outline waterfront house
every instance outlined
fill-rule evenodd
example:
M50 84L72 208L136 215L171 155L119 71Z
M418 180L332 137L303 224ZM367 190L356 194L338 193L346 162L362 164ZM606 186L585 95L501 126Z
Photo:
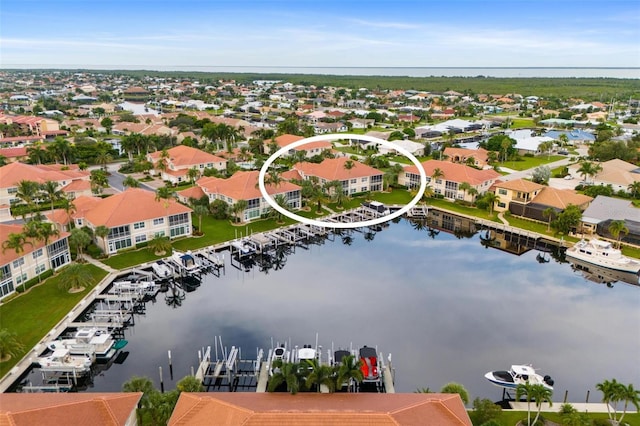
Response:
M304 180L308 180L313 177L318 178L321 185L331 181L341 181L343 190L347 194L361 193L372 191L381 191L383 188L383 172L372 167L359 162L345 157L338 157L340 158L326 159L319 164L315 163L303 162L294 165L293 169L298 172Z
M144 243L158 236L166 236L172 239L192 235L191 209L172 199L168 200L156 199L156 193L137 188L130 188L125 191L105 198L90 197L74 200L77 212L72 216L77 226L87 226L94 231L99 226L105 226L110 229L108 236L104 239L96 237L95 242L104 252L109 254ZM55 218L64 218L62 213L58 213Z
M626 200L599 195L591 202L589 206L583 213L581 225L581 232L589 234L596 234L609 238L613 238L608 229L612 221L616 220L620 220L624 221L626 226L629 230L628 234L620 234L622 241L628 242L633 244L640 245L640 209L634 206L630 200Z
M50 269L55 270L71 262L68 243L69 232L62 232L57 236L53 236L47 243L46 248L44 241L31 238L27 238L22 252L18 253L13 249L0 249L0 299L14 292L20 285ZM14 224L0 224L0 242L8 241L10 234L23 234L23 226Z
M257 219L270 211L271 207L263 197L258 187L259 171L239 171L227 179L212 177L202 177L195 183L209 199L210 203L216 200L221 200L231 206L242 200L247 201L247 207L240 216L244 222ZM290 209L299 209L301 205L301 194L299 186L283 180L279 185L265 185L266 191L272 198L280 194L284 196ZM199 199L200 192L188 195Z
M0 406L0 424L16 426L51 425L80 426L92 425L113 426L137 426L136 410L143 393L139 392L117 393L70 393L4 393Z
M613 159L598 164L603 169L594 176L586 176L579 173L581 167L580 163L573 164L567 167L569 174L580 179L586 179L590 185L602 185L604 186L611 185L614 191L628 191L628 186L640 181L640 168L637 166L619 159Z
M445 198L451 200L463 200L471 202L478 196L487 192L490 188L501 175L492 169L484 170L480 170L461 164L437 160L430 160L421 163L427 175L427 183L432 187L435 194L441 195ZM419 186L420 182L420 175L416 166L405 166L398 178L398 184L410 188L415 188ZM465 182L467 183L477 191L476 197L467 191L460 190L459 186Z
M488 165L488 151L482 148L474 149L446 147L443 153L447 161L469 165L472 165L478 168L483 168ZM472 164L468 163L472 162Z
M301 393L294 395L283 393L256 393L242 392L192 393L182 392L168 424L172 426L188 425L193 426L210 425L212 419L227 426L244 425L321 425L407 425L428 424L446 426L460 425L471 426L471 421L459 395L455 394L423 393L351 393L337 394Z
M168 157L162 159L163 151L157 151L147 155L147 159L153 163L156 171L158 172L163 180L176 184L183 182L188 181L188 173L189 169L196 169L201 176L206 168L211 168L222 171L226 169L227 164L227 160L221 157L206 152L199 149L183 145L180 145L166 150ZM165 167L160 166L161 161L165 163Z

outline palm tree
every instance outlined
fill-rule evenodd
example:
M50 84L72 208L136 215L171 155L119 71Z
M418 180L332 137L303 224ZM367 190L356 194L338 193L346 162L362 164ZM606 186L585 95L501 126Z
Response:
M93 283L94 279L90 271L87 267L88 266L77 263L73 263L66 266L60 271L60 280L58 285L60 289L75 292L82 290Z
M431 179L434 180L438 180L444 177L445 176L443 171L439 168L435 168L433 172L432 171Z
M607 405L607 409L608 415L610 420L615 420L617 416L616 411L617 402L620 400L620 396L623 385L615 379L610 380L612 381L606 380L600 383L596 384L596 389L600 391L603 395L602 402ZM611 414L610 408L612 403L614 410Z
M356 358L352 353L343 357L337 372L335 388L340 390L346 383L351 393L352 387L351 385L353 382L360 383L364 378L361 368L362 361Z
M640 390L636 390L632 383L626 386L622 385L619 389L619 394L622 400L624 400L624 405L623 412L619 420L618 419L618 424L622 424L622 421L627 411L628 405L630 402L636 408L636 412L640 410Z
M467 192L473 187L467 182L463 182L458 185L458 190L462 190L463 192L463 200L466 199Z
M63 197L63 193L60 189L59 191L57 182L52 181L48 180L40 186L41 191L50 202L51 210L52 212L54 208L54 203L59 200Z
M548 402L550 407L552 406L551 398L552 392L550 389L540 384L532 384L528 383L519 384L516 389L516 400L520 400L521 396L525 396L527 403L527 409L528 413L527 422L528 426L535 425L540 415L542 404L544 402ZM537 413L532 423L531 420L530 403L533 401L537 408Z
M27 205L29 210L32 212L35 210L36 201L40 193L40 186L37 182L28 180L20 180L17 185L17 191L14 195L21 200Z
M39 142L35 145L27 148L27 152L29 159L29 163L34 163L39 165L48 161L48 154L46 150L42 146Z
M72 214L76 212L76 208L74 203L70 200L67 198L63 198L62 200L62 204L61 206L67 215L68 226L68 230L70 230L74 227L74 223L72 219Z
M43 241L44 244L43 251L47 250L48 241L52 236L59 235L59 231L50 223L39 220L31 220L25 224L23 228L25 236L39 241ZM35 257L36 263L36 270L39 270L39 260L40 256ZM38 274L38 279L41 283L41 274ZM44 259L48 259L47 255Z
M542 212L543 217L549 218L548 219L548 223L547 232L551 232L550 231L551 222L556 214L556 210L551 207L549 207Z
M154 238L148 242L148 249L152 252L157 255L162 255L171 250L172 248L170 239L168 237L159 235Z
M500 202L500 198L496 193L492 192L489 191L484 194L484 198L488 204L490 216L491 215L493 214L494 205L499 202Z
M267 176L264 180L265 185L269 185L278 188L284 180L282 177L280 172L276 170L271 170Z
M113 158L109 152L105 149L100 149L97 155L95 160L97 164L101 165L102 168L105 172L107 169L107 164L114 160L113 159Z
M325 184L325 188L329 193L334 202L336 202L338 208L342 208L344 200L348 197L344 192L342 182L338 180L333 180L335 181L330 181Z
M305 380L306 389L310 389L315 385L317 390L320 393L322 385L326 386L331 394L335 389L334 370L329 366L320 364L317 359L308 360L305 361L310 371Z
M469 396L468 392L465 387L461 384L453 382L450 382L443 386L440 392L441 393L458 394L465 405L469 403Z
M621 232L628 236L629 230L624 220L613 220L610 224L608 228L609 233L616 239L618 248L622 247L621 246Z
M268 392L274 392L282 383L286 383L287 389L292 395L296 394L300 388L300 379L302 375L301 371L301 367L299 363L283 362L280 360L276 360L273 364L274 369L276 370L268 382Z
M8 361L12 357L17 357L21 354L24 349L24 345L17 339L17 334L14 332L6 328L2 328L0 331L0 363Z
M123 180L122 185L126 188L136 188L140 187L140 182L136 179L131 176L128 176Z
M110 230L107 226L103 225L100 225L95 228L94 233L97 237L101 238L103 243L103 248L105 254L108 253L106 238L109 234Z
M475 187L471 187L467 192L472 198L472 203L475 203L476 197L477 196L479 192Z
M245 200L239 200L231 206L231 212L234 217L234 221L237 222L243 222L241 214L246 210L248 206L248 202Z
M634 198L638 198L638 196L640 193L640 181L636 181L628 185L627 190L631 193Z
M192 185L198 177L199 177L200 173L197 168L193 167L189 169L188 168L186 176L189 180Z
M349 171L349 175L351 170L355 167L355 163L353 160L349 159L350 160L346 160L343 166L345 170Z
M147 407L148 403L149 397L152 393L157 392L152 381L148 377L133 376L132 378L123 384L122 389L123 392L142 392L143 396L141 398L138 403L137 418L138 416L138 424L142 424L142 409Z
M287 209L289 208L287 197L283 194L278 194L273 197L274 202L280 207ZM278 224L282 224L284 215L279 211L273 208L270 213L275 219Z
M79 262L83 256L83 249L91 243L91 237L82 229L78 228L74 228L71 232L69 239L70 243L76 246L77 252L77 258Z
M602 172L602 166L593 163L585 160L577 171L577 173L583 176L585 181L588 181L588 177L591 176L595 177L601 170Z
M21 254L24 253L24 246L28 244L32 246L32 243L28 241L25 235L21 233L9 233L7 239L2 244L2 250L3 254L8 250L12 250L18 255L18 259L22 258ZM26 290L26 280L24 276L22 266L24 261L20 263L20 277L23 287L23 291Z
M171 187L164 186L157 189L155 199L157 201L163 200L165 209L165 213L167 217L166 220L167 226L169 226L169 210L170 202L175 196Z
M194 214L198 217L199 221L198 231L202 234L202 217L207 214L208 214L209 210L209 208L208 207L201 204L197 204L199 205L195 205L193 210Z
M203 392L205 389L200 380L193 376L187 376L176 383L176 389L180 392Z

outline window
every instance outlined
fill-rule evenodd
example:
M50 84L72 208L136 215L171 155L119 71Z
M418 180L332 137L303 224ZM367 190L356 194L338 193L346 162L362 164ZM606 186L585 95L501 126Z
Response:
M165 231L159 231L154 234L154 237L164 237L165 235Z
M155 225L155 226L164 224L164 218L157 218L153 220L153 225Z
M357 179L353 178L355 179L351 179L350 183L352 184L356 184L357 183Z
M502 202L499 202L498 205L498 207L503 208L507 207L506 206L506 204Z
M145 222L136 222L138 223L134 223L134 229L141 229L145 227Z
M361 177L361 182L367 182L368 178L367 177L363 177L362 179Z
M145 242L147 240L147 236L144 234L140 235L137 235L135 238L136 245L138 243Z
M12 188L8 188L8 190L7 190L9 194L13 194L17 193L17 187L10 187Z
M33 260L34 259L35 259L43 255L43 249L41 248L32 253Z
M507 195L507 190L505 189L499 189L498 191L499 195Z
M24 257L22 257L13 261L13 268L17 268L24 264Z
M43 264L36 266L36 267L35 271L37 275L38 275L45 271L46 269L46 265L44 264Z
M27 274L25 273L21 274L23 275L17 276L16 277L16 284L18 284L22 283L22 282L27 280Z

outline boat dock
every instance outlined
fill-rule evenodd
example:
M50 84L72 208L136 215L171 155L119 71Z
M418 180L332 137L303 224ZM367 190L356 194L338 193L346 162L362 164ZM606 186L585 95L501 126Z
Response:
M211 353L211 346L198 352L199 362L198 370L196 370L195 377L200 380L207 391L226 389L231 392L240 389L256 388L257 384L257 379L260 374L263 353L261 349L257 349L257 355L255 360L246 360L242 358L240 347L233 346L229 349L223 346L221 336L216 336L214 344L215 356L215 361Z

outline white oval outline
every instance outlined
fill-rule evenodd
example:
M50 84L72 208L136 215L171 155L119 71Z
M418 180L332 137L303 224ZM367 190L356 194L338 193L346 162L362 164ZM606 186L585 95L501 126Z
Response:
M278 150L267 159L261 168L258 179L259 190L267 203L273 208L284 215L292 219L305 224L322 227L343 229L354 228L377 225L388 221L400 216L407 212L419 202L425 192L427 184L426 179L426 172L422 165L416 157L405 149L386 140L367 135L349 134L339 133L341 134L332 134L315 136L307 138L294 142L283 147ZM330 222L312 219L297 215L283 208L276 203L266 191L264 181L266 173L269 167L278 157L292 149L309 143L321 141L334 141L342 139L355 139L382 144L395 150L407 157L418 169L420 176L420 186L417 194L409 203L394 213L377 218L365 221L344 223L340 222Z

